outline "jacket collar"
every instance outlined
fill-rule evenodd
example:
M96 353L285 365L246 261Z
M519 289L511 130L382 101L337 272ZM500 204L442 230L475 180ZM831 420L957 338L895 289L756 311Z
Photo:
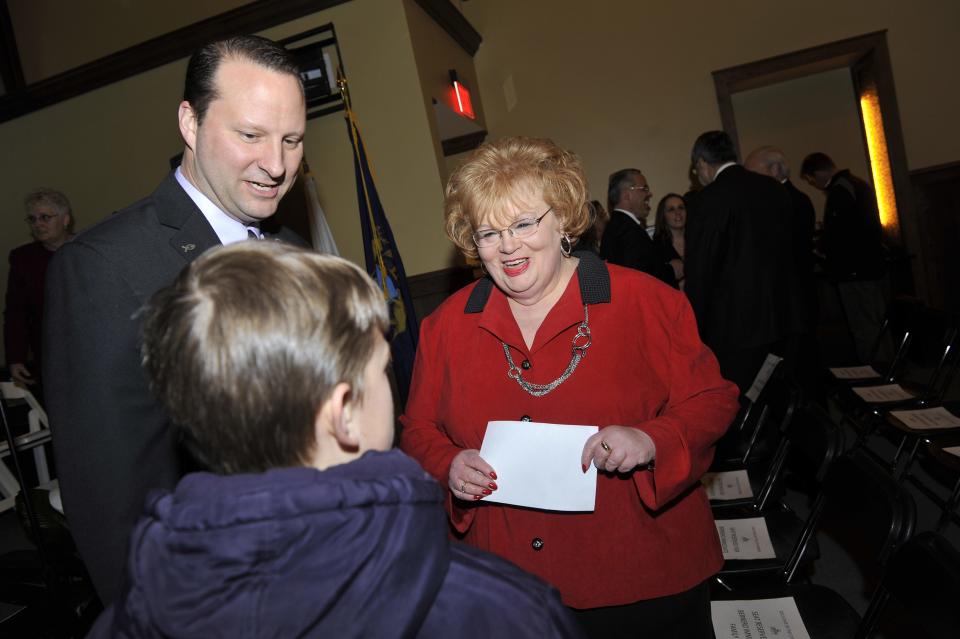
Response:
M581 300L584 305L591 305L601 303L610 303L611 297L610 278L606 263L590 251L582 250L574 254L580 259L577 274ZM481 313L486 306L494 286L492 279L488 276L477 282L467 301L464 311L465 314Z
M156 203L156 214L160 224L176 230L169 240L169 245L189 263L210 248L220 245L220 240L197 206L177 182L172 171L153 193L153 198Z

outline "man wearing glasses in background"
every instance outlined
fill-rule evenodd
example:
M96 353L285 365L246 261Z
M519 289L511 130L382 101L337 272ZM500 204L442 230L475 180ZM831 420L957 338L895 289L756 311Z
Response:
M41 332L45 276L48 264L55 251L72 237L73 220L69 201L63 193L52 189L41 188L29 193L24 200L27 223L34 241L13 249L9 255L9 268L4 317L4 338L5 356L10 376L17 383L31 387L33 394L39 396Z
M600 252L601 257L611 263L643 271L676 288L678 279L683 278L683 261L678 259L664 262L646 229L652 193L643 174L638 169L629 168L619 170L611 175L608 182L608 207L611 211L610 220L604 230L601 241Z

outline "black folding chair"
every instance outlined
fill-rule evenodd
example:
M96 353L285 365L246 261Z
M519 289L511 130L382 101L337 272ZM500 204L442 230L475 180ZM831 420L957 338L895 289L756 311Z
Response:
M950 315L928 310L924 315L926 322L922 340L918 334L910 351L920 351L915 359L919 368L927 368L922 364L932 364L926 376L919 376L913 381L902 378L893 385L908 396L901 399L882 400L864 398L861 394L873 392L882 385L852 386L846 390L846 400L836 402L846 420L858 433L857 446L862 446L873 433L885 423L887 413L892 410L913 409L937 406L942 402L960 367L960 318L956 315Z
M771 456L778 440L779 419L771 413L770 400L783 396L784 377L779 373L780 362L773 369L769 378L755 397L745 394L740 397L741 409L723 437L718 442L711 470L722 470L726 468L743 466Z
M820 494L801 537L778 582L762 581L742 585L734 591L714 589L713 601L767 599L790 597L794 600L811 639L847 639L854 636L862 621L854 608L840 595L828 586L811 583L797 583L798 571L817 534L829 536L853 559L871 593L879 586L884 569L893 554L911 536L916 520L916 508L911 496L886 473L882 467L859 450L837 458L829 468ZM715 628L718 638L727 636L725 628Z
M861 451L853 451L838 458L829 466L820 491L806 520L797 532L796 523L781 513L764 514L776 557L771 559L727 560L718 575L718 582L729 590L751 588L763 583L788 584L808 577L804 571L819 555L818 534L827 536L849 551L868 578L876 577L876 568L884 563L891 552L911 534L916 520L916 507L910 494L889 475L883 468Z
M709 479L724 483L727 472L746 471L752 496L710 501L717 517L745 510L759 512L774 506L778 495L779 482L789 449L788 435L801 399L800 388L791 380L776 378L769 381L764 397L765 404L759 422L742 450L742 454L746 453L747 464L740 458L713 463Z
M912 639L955 637L960 631L960 552L940 535L932 532L923 532L907 542L892 556L880 586L876 591L866 612L856 637L862 639L873 636L878 630L887 637L908 636Z
M30 636L83 637L102 608L87 574L73 548L71 539L66 546L63 540L70 539L67 530L37 508L41 503L36 492L26 483L20 460L20 444L25 436L15 437L8 419L8 403L0 394L0 420L20 490L17 496L17 506L27 534L35 549L8 552L0 556L0 599L11 613L0 620L0 636L27 636L20 633L26 629ZM40 500L45 499L46 491L41 491Z

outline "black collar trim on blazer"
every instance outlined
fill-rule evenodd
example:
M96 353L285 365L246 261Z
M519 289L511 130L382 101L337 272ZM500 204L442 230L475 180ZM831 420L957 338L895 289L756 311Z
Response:
M583 250L574 253L580 260L577 273L582 303L586 305L610 302L611 298L610 278L606 263L593 253L589 251ZM494 283L490 277L486 276L478 282L469 297L464 310L465 314L473 314L482 312L493 289Z

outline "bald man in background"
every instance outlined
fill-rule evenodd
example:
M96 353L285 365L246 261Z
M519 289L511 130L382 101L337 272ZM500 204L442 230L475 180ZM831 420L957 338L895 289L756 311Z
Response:
M819 309L814 268L813 239L815 227L815 209L809 197L791 182L789 165L782 150L774 146L762 146L750 152L744 163L745 168L753 172L771 177L784 187L792 204L789 218L791 229L791 242L802 314L802 327L799 339L787 347L795 357L797 377L809 392L819 394L818 371L819 360L816 339Z

